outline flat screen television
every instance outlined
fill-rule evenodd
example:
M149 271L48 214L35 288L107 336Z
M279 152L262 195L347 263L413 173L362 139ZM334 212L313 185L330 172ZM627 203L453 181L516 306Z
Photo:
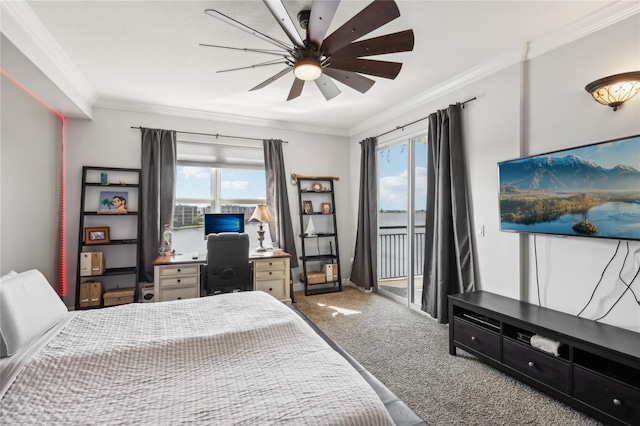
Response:
M640 240L640 135L627 137L498 163L500 230L505 231L631 240Z
M210 233L232 232L241 233L244 231L245 218L243 213L205 213L204 220L204 235L205 240Z

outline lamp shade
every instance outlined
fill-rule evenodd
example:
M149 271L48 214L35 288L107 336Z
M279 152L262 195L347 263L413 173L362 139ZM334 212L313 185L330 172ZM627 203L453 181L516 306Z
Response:
M257 205L252 215L249 220L249 222L253 222L270 223L274 221L272 216L267 205Z
M593 81L586 86L585 90L590 93L597 102L612 107L614 111L623 103L631 98L640 91L640 71L635 71L609 76Z

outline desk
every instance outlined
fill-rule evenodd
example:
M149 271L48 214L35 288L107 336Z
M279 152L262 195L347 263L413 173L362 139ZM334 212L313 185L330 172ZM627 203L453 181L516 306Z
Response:
M154 293L156 302L200 297L200 266L206 264L206 255L201 255L195 260L190 255L179 254L175 255L161 255L154 262ZM253 266L253 290L264 291L269 293L284 303L291 303L290 292L290 254L283 251L269 251L260 253L252 252L248 258Z

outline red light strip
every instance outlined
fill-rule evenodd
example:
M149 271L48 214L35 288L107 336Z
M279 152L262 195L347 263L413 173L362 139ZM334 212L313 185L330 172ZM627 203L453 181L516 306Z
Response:
M60 284L58 290L58 294L63 297L67 295L68 290L67 286L66 243L66 117L49 105L43 100L0 67L0 74L3 76L54 114L61 120L61 201L60 246Z

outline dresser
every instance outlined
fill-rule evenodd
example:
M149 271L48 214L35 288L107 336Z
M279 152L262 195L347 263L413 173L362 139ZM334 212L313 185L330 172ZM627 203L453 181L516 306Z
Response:
M290 290L290 256L287 252L281 251L268 251L261 255L257 253L251 255L250 260L253 264L253 289L257 291L263 291L269 293L283 303L291 303Z
M206 255L200 255L195 259L190 256L182 255L167 255L158 257L154 262L154 299L159 302L200 297L200 266L206 263ZM252 286L253 290L266 292L272 295L283 303L291 303L290 290L290 255L283 251L269 251L260 253L251 253L249 260L253 266L253 279Z
M154 299L157 301L169 301L183 299L196 298L200 296L200 266L207 261L201 257L194 259L190 256L182 255L164 255L157 258L154 262Z

